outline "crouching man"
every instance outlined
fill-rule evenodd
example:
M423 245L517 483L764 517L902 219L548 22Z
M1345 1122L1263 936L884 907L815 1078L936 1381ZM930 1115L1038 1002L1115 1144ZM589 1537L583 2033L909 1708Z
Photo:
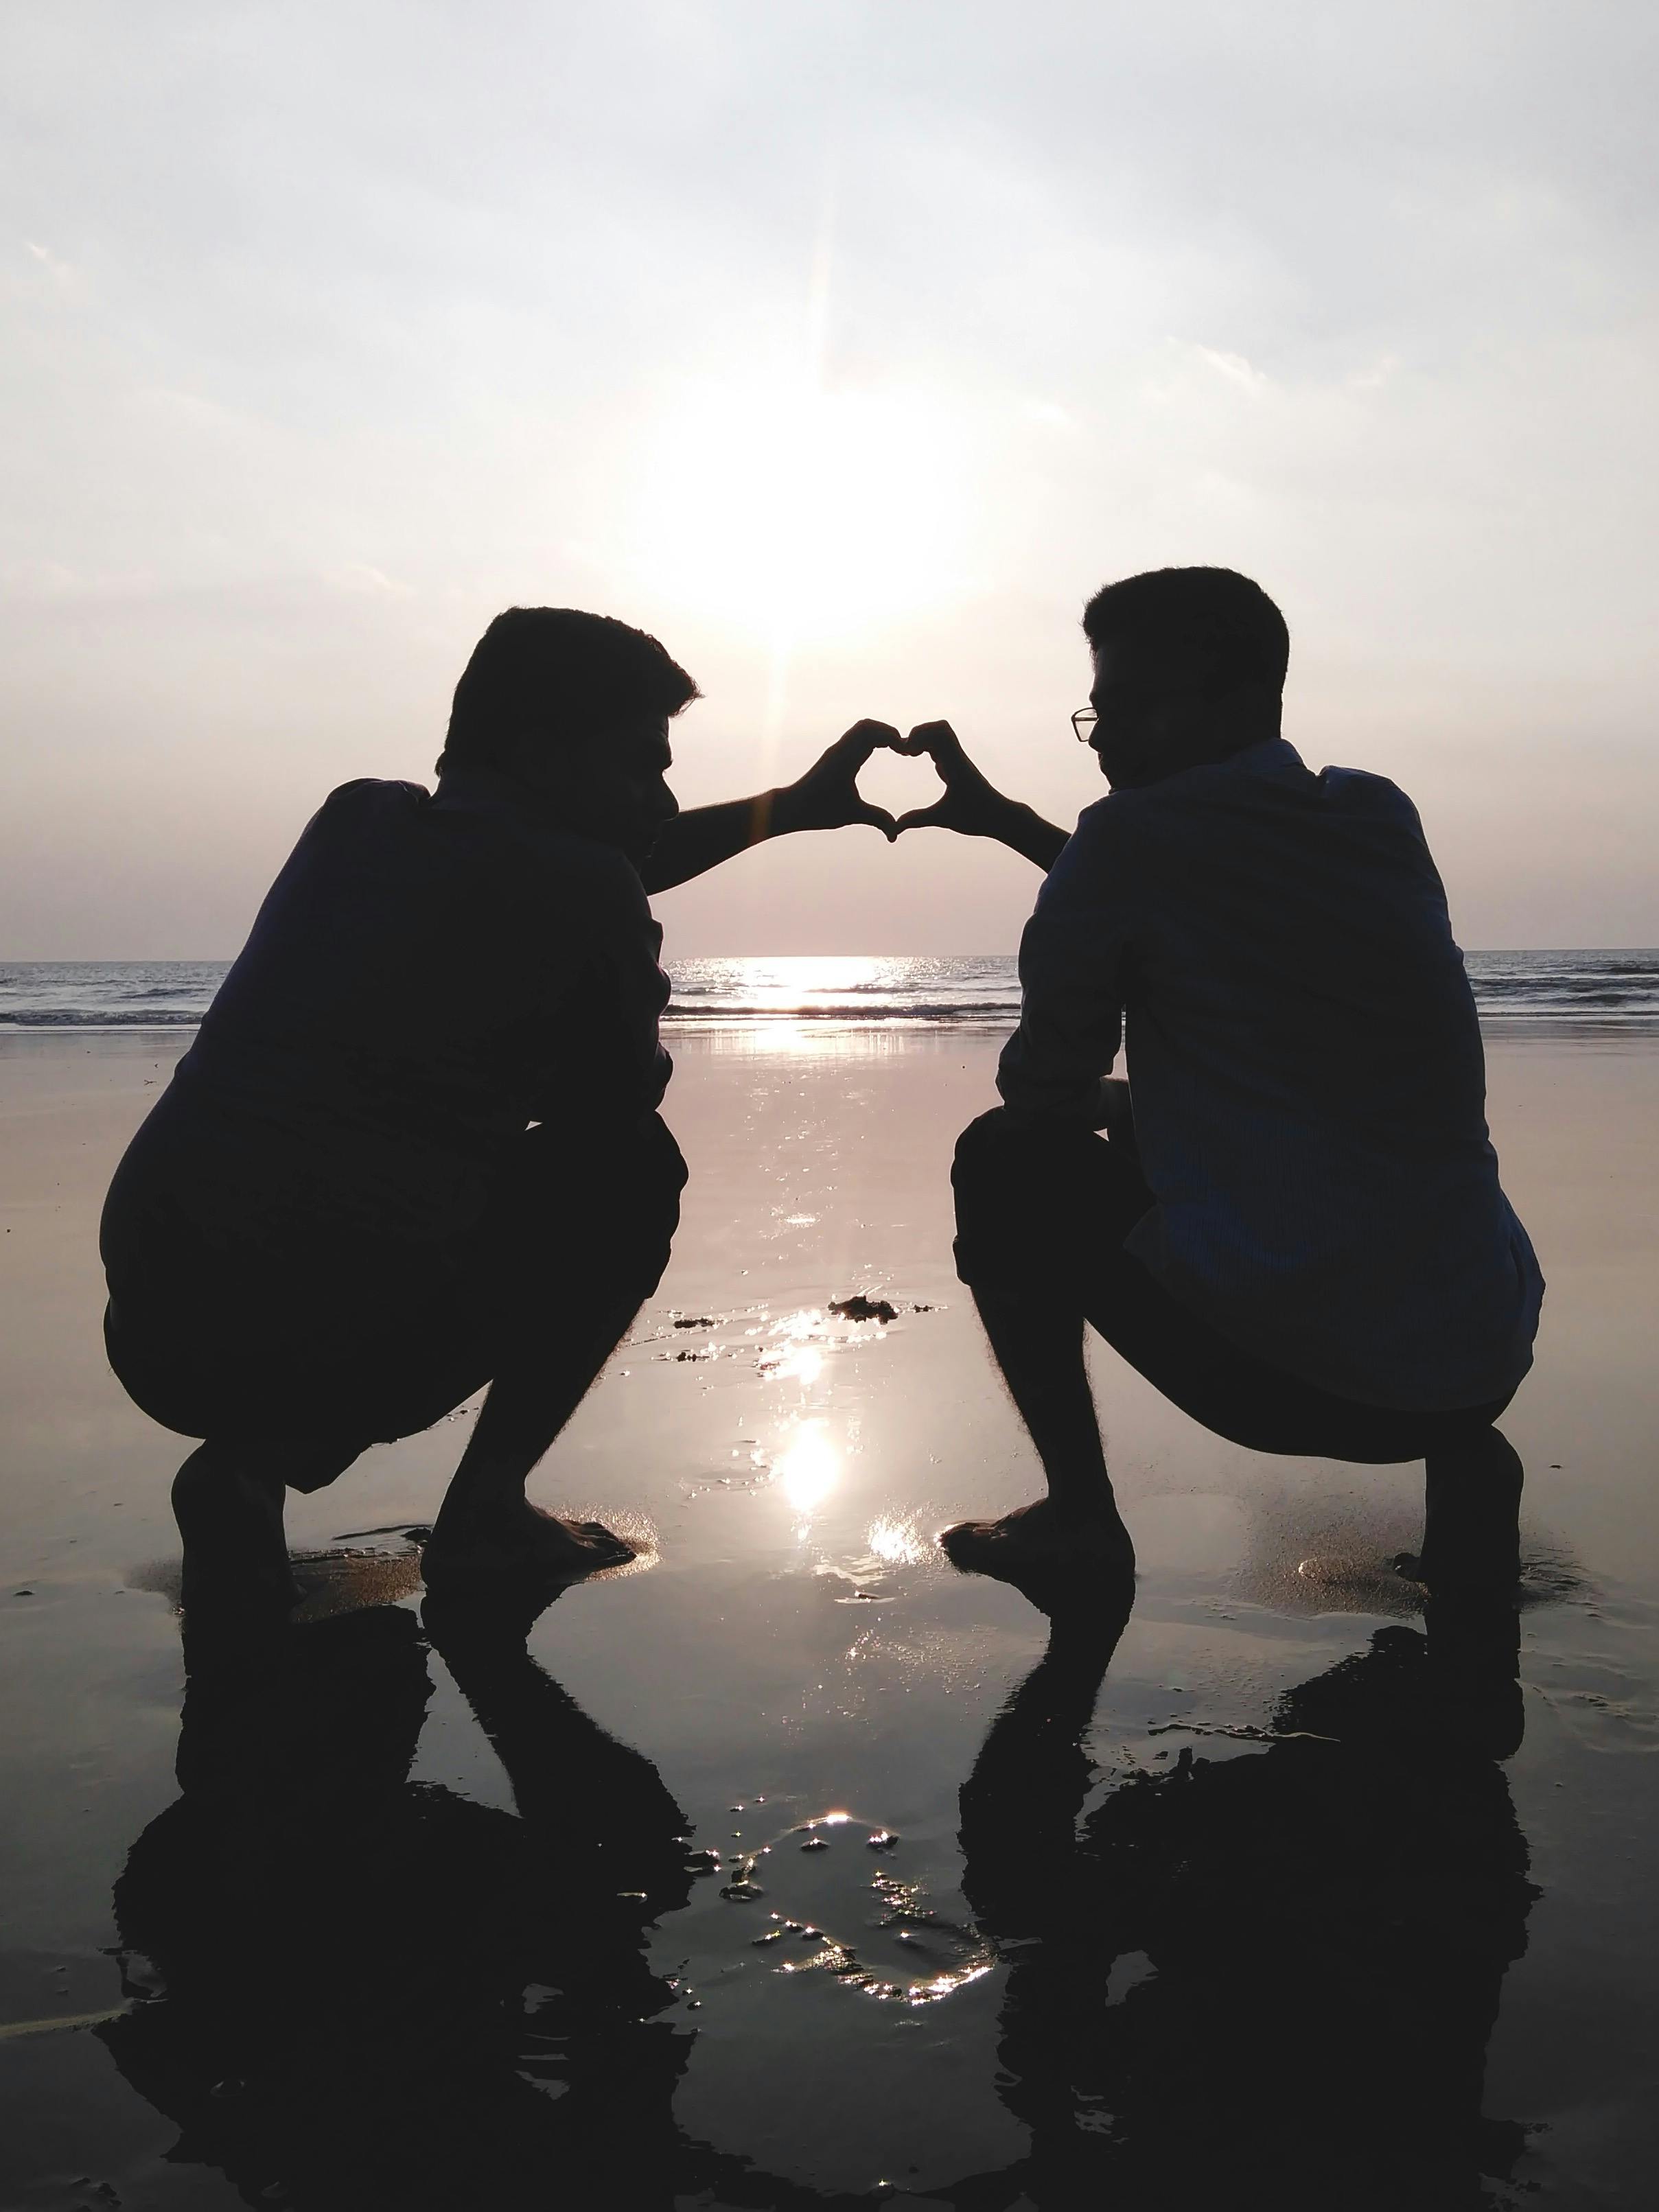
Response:
M189 1611L295 1602L283 1526L283 1492L330 1484L368 1444L422 1431L488 1382L491 1387L424 1552L429 1585L514 1575L555 1583L627 1560L631 1546L600 1524L559 1518L527 1503L525 1480L592 1385L666 1265L686 1170L658 1110L672 1070L657 1030L669 993L647 893L683 882L766 836L863 822L894 835L892 818L857 798L856 772L896 732L860 723L792 787L682 815L667 783L670 724L697 688L655 640L613 619L568 610L513 609L491 623L458 685L436 787L364 779L332 793L283 868L193 1043L118 1170L103 1217L109 1358L131 1397L158 1422L202 1442L174 1481Z
M1504 1196L1484 1117L1484 1060L1474 1007L1439 878L1410 800L1383 778L1339 768L1310 772L1279 732L1289 638L1280 612L1256 586L1231 571L1190 568L1139 575L1103 589L1084 613L1094 686L1073 722L1112 786L1070 837L991 787L943 723L913 731L903 749L931 753L947 786L942 800L900 823L999 837L1048 872L1021 947L1022 1019L999 1067L1003 1105L969 1127L955 1158L958 1265L1048 1479L1048 1497L996 1520L962 1522L941 1539L957 1566L1023 1582L1073 1566L1131 1571L1133 1551L1114 1503L1083 1354L1085 1321L1169 1399L1213 1431L1254 1449L1372 1462L1427 1460L1427 1516L1420 1571L1430 1583L1515 1578L1520 1462L1493 1426L1530 1364L1543 1284L1528 1239ZM1105 1079L1123 1042L1127 1082Z

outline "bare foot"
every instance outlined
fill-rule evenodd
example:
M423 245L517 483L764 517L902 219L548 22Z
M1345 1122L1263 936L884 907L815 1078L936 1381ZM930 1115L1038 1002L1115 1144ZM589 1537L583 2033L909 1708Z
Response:
M952 1565L963 1571L981 1574L1022 1586L1031 1582L1133 1583L1135 1559L1129 1534L1113 1508L1087 1517L1059 1515L1051 1500L1044 1498L994 1520L966 1521L944 1530L938 1540Z
M635 1547L598 1522L578 1522L554 1515L520 1499L447 1528L442 1513L422 1553L422 1576L431 1590L508 1580L552 1587L625 1564L635 1557Z

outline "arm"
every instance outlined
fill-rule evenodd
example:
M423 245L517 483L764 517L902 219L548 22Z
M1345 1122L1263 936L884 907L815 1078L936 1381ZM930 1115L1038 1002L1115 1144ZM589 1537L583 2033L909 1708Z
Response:
M896 823L896 831L927 827L942 827L966 836L988 837L1002 842L1047 873L1067 842L1068 834L1024 805L998 792L969 759L950 723L941 721L919 726L894 749L910 755L927 754L945 782L945 794L930 807L905 813Z
M1122 1025L1122 961L1130 924L1130 898L1125 881L1133 862L1109 804L1086 811L1065 854L1043 886L1022 939L1020 965L1023 1000L1020 1026L1000 1055L997 1085L1012 1115L1021 1121L1097 1127L1126 1118L1123 1091L1106 1079L1120 1047Z
M629 1126L660 1105L672 1063L661 1044L658 1024L671 987L659 964L662 935L635 868L622 852L592 840L570 839L537 885L522 929L526 944L539 948L526 957L520 1018L501 1042L501 1066L532 1120L558 1125Z
M744 849L778 836L864 823L877 826L892 841L898 828L889 813L862 800L855 785L858 774L877 748L902 750L896 729L866 720L845 733L795 783L757 795L687 811L666 826L639 872L647 894L666 890L699 876Z

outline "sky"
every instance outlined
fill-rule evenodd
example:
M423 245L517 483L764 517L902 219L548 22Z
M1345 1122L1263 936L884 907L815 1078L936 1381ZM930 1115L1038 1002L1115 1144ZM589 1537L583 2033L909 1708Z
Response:
M0 36L0 958L228 957L303 822L332 787L360 775L429 778L455 678L487 620L507 604L576 605L658 634L705 692L674 729L683 805L787 781L852 720L949 719L994 781L1066 823L1104 787L1066 721L1090 683L1078 613L1102 581L1172 562L1239 567L1279 600L1293 635L1285 732L1306 757L1390 775L1416 799L1466 945L1659 945L1659 750L1655 728L1659 14L1639 0L1085 0L468 1L9 0ZM671 954L1010 951L1037 885L1027 862L943 832L781 840L659 900ZM927 804L932 771L890 757L865 779L878 804Z

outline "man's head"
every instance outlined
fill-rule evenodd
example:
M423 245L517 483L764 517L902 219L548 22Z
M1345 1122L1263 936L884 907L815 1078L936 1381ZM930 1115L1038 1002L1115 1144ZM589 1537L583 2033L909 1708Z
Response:
M531 786L552 803L571 830L617 846L637 862L678 807L664 778L672 763L668 722L699 694L696 685L654 638L616 619L571 609L514 607L495 618L475 649L457 687L440 771L467 765L486 766Z
M1105 586L1089 601L1082 617L1096 672L1090 700L1099 717L1091 743L1113 786L1133 788L1230 755L1279 733L1281 697L1289 655L1288 630L1278 607L1257 585L1233 570L1194 566L1147 572Z

